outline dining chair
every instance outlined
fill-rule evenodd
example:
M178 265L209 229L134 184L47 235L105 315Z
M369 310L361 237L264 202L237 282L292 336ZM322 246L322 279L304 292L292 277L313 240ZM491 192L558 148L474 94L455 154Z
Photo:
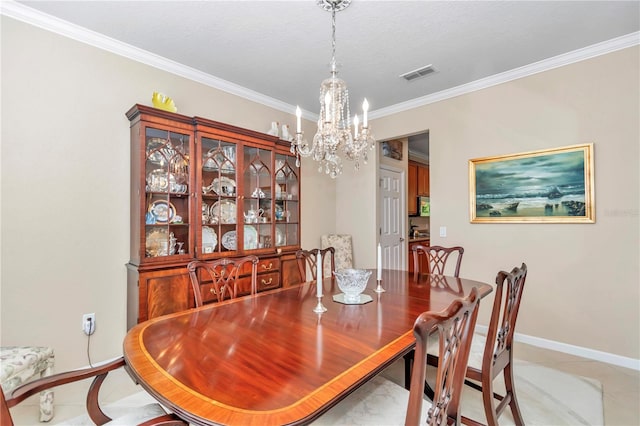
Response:
M70 371L36 379L21 385L5 394L4 390L0 392L0 424L4 426L14 426L10 408L14 407L29 397L47 389L66 384L93 378L87 394L86 403L86 408L88 416L95 425L102 425L109 424L121 426L128 425L141 425L184 426L188 425L174 414L168 413L157 403L148 404L142 407L131 408L120 417L113 419L103 412L99 404L99 393L102 385L109 372L125 366L124 357L119 358L99 366Z
M527 265L523 262L520 267L515 267L509 272L501 271L497 274L494 301L486 335L474 333L465 383L471 387L481 391L488 426L498 426L498 418L509 405L516 426L524 425L524 421L519 407L514 386L513 355L512 351L515 328L527 274ZM505 385L505 395L499 395L495 392L494 381L501 372L503 376ZM466 424L475 425L482 425L477 421L469 419Z
M425 246L417 244L412 247L414 271L416 273L425 273L441 275L446 275L445 269L450 270L447 266L450 260L450 256L453 255L455 259L455 263L452 276L459 277L461 263L464 252L464 248L460 246L449 247L437 246ZM429 271L420 270L420 257L425 255L428 260ZM450 262L453 263L453 257Z
M460 246L449 247L437 246L426 246L418 244L412 247L414 267L414 274L418 275L422 273L426 273L434 275L445 275L445 270L453 270L453 277L459 277L461 263L464 252L464 248ZM415 353L411 351L404 356L405 378L405 388L409 389L410 384L411 370ZM434 277L433 281L438 282L437 287L448 286L448 281ZM425 271L420 268L422 263L420 257L426 257L429 270ZM455 264L453 268L447 268L447 264L452 264L455 258ZM432 395L430 388L427 388L428 396Z
M321 236L321 249L325 249L329 247L334 247L335 251L335 266L336 270L348 268L353 268L353 253L352 236L348 234L326 234Z
M432 425L461 424L460 402L471 339L477 316L479 300L478 290L474 287L468 297L455 299L449 307L440 312L427 311L419 315L414 324L413 331L416 341L416 365L412 372L410 391L379 375L371 379L319 418L313 425L358 424L394 424L417 425L426 423ZM428 341L437 336L440 359L447 360L439 365L436 376L435 396L428 411L423 411L424 390Z
M335 247L328 247L324 249L315 248L310 250L305 250L301 249L296 252L296 258L299 271L302 282L310 280L316 280L317 276L317 262L318 254L321 254L323 277L325 277L335 271ZM330 260L326 261L328 257Z
M247 293L247 286L250 294L257 294L257 267L259 260L257 256L251 255L240 258L223 258L211 261L192 261L187 266L195 299L195 306L199 307L206 303L217 302L237 297Z
M473 336L466 376L465 384L482 392L483 403L487 425L492 426L498 426L498 418L509 405L515 424L519 426L525 424L518 404L514 384L513 361L513 341L516 323L527 273L527 265L523 262L520 267L514 267L509 273L501 271L497 273L494 301L488 326L486 336L475 332ZM504 379L505 387L504 395L497 394L494 385L494 380L502 373ZM434 348L429 348L428 364L437 365L440 357L436 356ZM475 419L465 418L464 424L475 425L484 425Z

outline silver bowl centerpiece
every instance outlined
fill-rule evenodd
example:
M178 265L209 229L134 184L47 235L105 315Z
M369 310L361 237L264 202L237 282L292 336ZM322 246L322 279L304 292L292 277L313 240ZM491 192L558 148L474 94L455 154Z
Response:
M360 296L366 287L367 283L372 271L359 269L342 269L334 272L339 288L344 294L344 299L345 303L356 303L360 302Z

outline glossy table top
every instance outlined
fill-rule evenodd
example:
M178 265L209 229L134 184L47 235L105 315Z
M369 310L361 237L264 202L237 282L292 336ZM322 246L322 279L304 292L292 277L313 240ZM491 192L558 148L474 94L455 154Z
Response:
M181 417L195 424L303 424L311 421L412 348L415 342L412 331L415 318L424 311L445 309L455 298L468 294L473 287L478 287L482 296L490 293L493 287L477 281L433 275L415 276L405 271L384 271L382 287L387 291L379 294L373 291L376 286L374 271L364 292L374 300L362 305L346 305L332 301L332 295L341 293L333 279L325 279L323 303L328 310L322 314L312 312L317 303L315 283L307 283L156 318L137 325L130 330L124 341L124 355L131 373L147 391Z

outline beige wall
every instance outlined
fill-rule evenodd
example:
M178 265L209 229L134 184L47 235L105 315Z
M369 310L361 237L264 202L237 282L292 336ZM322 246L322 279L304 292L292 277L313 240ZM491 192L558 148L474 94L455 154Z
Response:
M636 47L373 121L378 141L430 130L432 227L448 226L448 238L431 237L434 243L465 245L464 276L492 282L498 270L526 261L531 270L518 330L527 335L639 359L638 219L639 192L638 51ZM86 364L86 338L80 329L82 313L96 312L98 330L90 341L93 361L118 355L125 330L125 265L129 256L129 123L123 113L135 103L150 104L151 93L158 90L173 96L181 113L201 116L264 132L272 121L294 124L292 116L27 25L2 16L1 248L1 344L49 344L57 350L59 370ZM490 225L469 223L467 161L472 158L583 143L595 142L596 223L592 225ZM369 163L356 173L348 163L342 176L334 181L316 172L316 165L303 161L302 245L306 247L319 245L319 235L330 232L354 234L355 263L359 267L374 267L377 232L377 176L378 150L372 151ZM312 134L312 123L305 122L305 132Z
M121 354L121 343L126 331L126 264L129 258L129 123L124 113L135 103L150 105L152 92L161 91L173 97L181 114L196 115L266 133L272 121L295 125L295 117L275 110L2 16L1 27L2 56L1 211L1 344L36 344L53 346L57 353L58 371L87 364L86 352L87 338L81 330L82 313L96 312L97 331L91 338L92 361L103 360ZM306 247L319 245L319 235L335 230L335 182L304 161L301 183L304 190L302 208L302 244ZM304 121L304 131L312 133L311 123Z
M634 47L373 121L376 134L380 139L409 134L428 128L430 132L431 222L431 244L464 245L465 251L462 274L467 277L493 282L497 271L527 262L530 271L517 330L522 334L636 359L640 358L639 229L640 87L639 47ZM469 220L468 159L564 146L594 142L596 224L471 224ZM479 323L485 323L490 303L483 301ZM438 238L439 226L447 226L447 238Z

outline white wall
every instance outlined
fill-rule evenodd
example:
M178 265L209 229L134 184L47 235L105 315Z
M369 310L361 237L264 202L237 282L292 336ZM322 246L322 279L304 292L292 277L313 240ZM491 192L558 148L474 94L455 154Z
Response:
M636 359L640 359L639 210L640 178L639 172L640 144L640 72L639 47L634 47L376 120L372 123L379 139L409 134L428 128L430 132L431 232L431 244L465 246L465 253L461 273L466 277L493 282L498 271L526 262L530 270L517 329L519 333ZM469 159L579 144L594 142L596 224L471 224L469 214L469 192L468 163ZM485 324L491 301L483 300L479 322ZM440 238L436 229L447 226L447 238Z

